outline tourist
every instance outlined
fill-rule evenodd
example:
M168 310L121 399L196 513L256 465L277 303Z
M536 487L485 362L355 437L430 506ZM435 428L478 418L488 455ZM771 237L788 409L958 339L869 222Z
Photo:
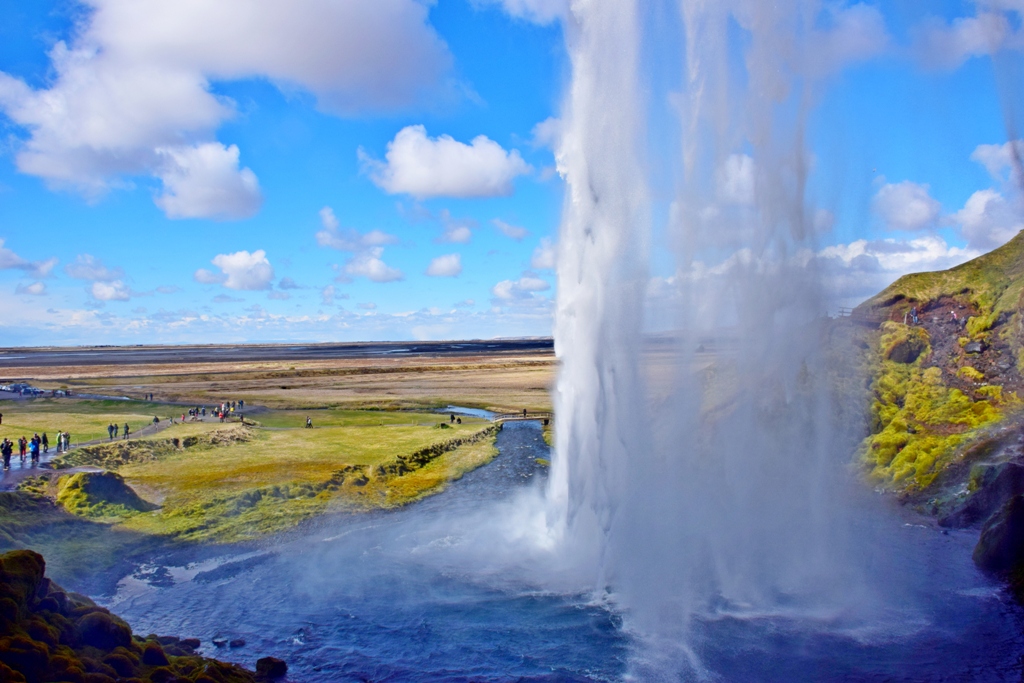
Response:
M153 424L156 425L159 423L159 418L156 416L154 416L153 420Z
M13 449L13 444L5 437L1 443L0 441L0 454L2 454L3 460L3 469L7 471L10 467L10 462Z
M21 462L24 462L26 457L27 447L28 442L26 437L22 436L19 440L19 450L20 458Z
M117 438L119 434L119 425L117 424L113 424L113 438Z
M128 423L126 422L124 426L123 433L123 439L126 440L129 438L129 432L130 428Z
M38 434L35 434L31 441L30 445L31 459L32 463L38 463L40 456L40 438Z
M911 312L912 324L916 325L919 324L918 312L916 306L911 308Z
M456 419L456 423L460 425L462 424L461 417L460 417Z
M307 416L306 421L306 428L312 428L312 422L311 417Z
M44 454L48 452L49 445L49 441L46 433L45 432L42 434L41 441Z
M108 439L111 440L113 439L113 434L114 428L112 423L108 423L107 432L108 430Z
M456 417L454 413L451 413L450 416L450 423L454 423L456 419Z

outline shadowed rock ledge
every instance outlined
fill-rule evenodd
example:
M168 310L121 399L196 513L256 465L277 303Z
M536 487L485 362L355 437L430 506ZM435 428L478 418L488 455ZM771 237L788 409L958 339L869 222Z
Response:
M260 660L254 673L238 666L199 656L195 651L201 642L194 639L134 635L127 623L84 596L64 590L45 576L45 563L42 556L29 550L19 550L0 555L0 680L15 683L38 683L62 681L77 683L112 683L122 681L132 683L254 683L283 675L287 667L279 660Z

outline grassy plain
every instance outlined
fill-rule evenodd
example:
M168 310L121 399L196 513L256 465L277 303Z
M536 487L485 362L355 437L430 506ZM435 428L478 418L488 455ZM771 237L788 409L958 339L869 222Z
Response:
M452 404L504 412L526 409L540 411L551 410L550 390L555 378L556 362L551 353L450 356L416 355L303 361L26 367L3 371L12 379L25 379L48 390L65 386L79 392L140 398L151 393L161 402L208 405L222 401L244 399L247 404L277 409L347 408L406 409L440 408Z
M118 560L117 545L127 543L146 550L155 542L238 542L289 529L328 510L362 510L402 505L434 493L495 456L494 429L487 420L462 416L462 424L449 424L448 416L431 411L450 405L507 410L549 410L555 363L551 354L349 359L324 361L17 368L2 371L9 379L24 379L44 388L68 387L77 393L138 397L124 402L64 398L0 401L0 439L7 428L14 435L70 430L76 443L99 439L102 443L73 450L60 463L64 468L96 467L117 473L148 505L127 506L89 498L90 474L72 482L65 468L22 486L21 503L12 498L0 518L0 547L35 547L62 558L61 546L111 562ZM246 425L216 421L167 425L166 416L182 414L188 405L210 406L226 400L246 400ZM163 420L162 430L145 432L129 441L106 442L108 423L131 424L133 435L152 423L154 414ZM74 530L79 539L64 538L58 529ZM137 400L152 392L157 402ZM307 416L315 428L304 429Z
M73 443L77 443L108 438L107 427L112 421L122 427L127 422L134 433L151 424L154 416L168 416L177 411L180 415L180 408L140 401L107 401L68 399L38 398L36 399L4 401L0 402L0 413L4 414L0 428L0 441L5 437L15 441L22 436L31 437L33 433L47 433L50 438L51 447L55 447L55 434L59 431L69 431Z

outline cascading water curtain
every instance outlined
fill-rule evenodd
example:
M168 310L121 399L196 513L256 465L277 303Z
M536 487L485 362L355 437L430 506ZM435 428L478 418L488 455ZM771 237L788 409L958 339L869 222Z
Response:
M559 244L556 350L562 364L557 391L556 453L549 485L550 523L563 534L563 547L621 607L640 637L677 644L672 667L688 660L686 636L693 619L724 611L765 613L786 609L828 615L863 601L849 525L844 469L853 429L836 423L828 389L821 333L824 298L812 256L816 235L828 217L810 205L806 191L810 157L804 143L806 118L820 83L849 59L834 10L811 1L685 0L656 7L631 0L577 0L566 31L573 72L564 114L564 135L557 160L568 187ZM657 321L643 315L650 308L652 259L675 261L675 271L663 283ZM677 57L675 84L666 88L649 75ZM704 337L715 339L715 354L695 353ZM678 20L678 29L667 32L662 24L666 16ZM652 181L653 168L673 176Z

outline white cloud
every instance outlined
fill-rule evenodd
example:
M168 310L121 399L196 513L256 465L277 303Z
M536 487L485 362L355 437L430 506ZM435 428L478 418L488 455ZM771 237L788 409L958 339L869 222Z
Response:
M272 291L267 294L269 299L274 300L288 300L292 297L289 293L280 291Z
M728 203L747 206L753 204L755 200L755 168L753 159L749 156L744 154L731 154L725 161L719 172L718 185L718 192L721 199Z
M398 243L398 238L379 230L373 230L366 233L360 233L354 229L340 230L340 224L331 207L323 207L319 213L323 227L315 236L318 245L343 251L356 252L375 247Z
M155 198L156 203L171 219L192 218L239 219L255 216L263 202L256 175L248 168L239 168L239 148L234 145L227 147L215 141L191 147L168 147L155 150L163 161L155 172L164 185L162 194Z
M323 305L333 305L335 300L336 292L334 285L328 285L322 290L321 295L321 301Z
M871 241L861 239L848 244L835 245L822 249L816 257L826 285L833 297L845 304L856 303L873 295L883 289L901 276L910 273L949 269L981 254L974 248L961 248L948 245L941 237L931 234L905 240L888 239Z
M515 149L508 153L497 143L482 135L475 138L468 145L445 135L433 139L428 137L423 125L415 125L403 128L387 146L384 162L371 158L360 148L359 155L364 167L373 182L390 194L408 194L416 198L443 197L463 198L505 196L513 194L513 179L532 170Z
M357 304L357 308L363 310L372 311L377 309L377 304L373 302L365 302Z
M38 90L7 74L0 73L0 110L29 136L15 156L19 171L43 178L53 186L73 187L94 197L117 185L119 175L167 173L159 149L210 141L219 124L235 115L235 103L212 92L211 81L266 78L288 93L298 89L314 94L321 109L344 114L407 107L438 93L453 60L446 46L428 22L429 4L415 0L294 0L284 3L273 0L85 0L89 9L70 43L58 42L50 52L53 76L49 86ZM216 215L235 215L235 206L215 210Z
M566 17L569 11L569 0L472 0L476 4L499 4L506 13L513 17L544 25Z
M15 293L21 295L29 295L38 296L46 294L46 287L45 283L37 281L28 285L19 284L16 286Z
M89 292L93 298L99 301L128 301L131 297L131 291L122 281L118 280L108 282L102 281L95 281L90 288Z
M346 275L354 277L365 277L374 282L383 283L401 280L405 277L401 270L388 266L381 258L383 250L380 246L356 254L345 264L344 271Z
M1020 181L1015 179L1021 172L1022 160L1024 160L1024 140L1015 140L1001 144L982 144L975 149L970 158L985 167L993 179L1004 182L1012 182L1016 185L1020 185Z
M894 230L917 231L934 227L941 213L941 205L929 195L929 186L908 181L892 184L885 184L878 191L872 201L872 210L880 217L887 228Z
M1015 207L999 192L993 189L985 189L973 193L962 209L953 215L953 219L961 226L961 231L971 248L987 250L1000 246L1011 239L1024 228L1024 216L1019 207Z
M470 219L456 219L452 217L449 211L446 209L440 212L439 219L443 227L442 235L435 241L439 243L450 243L465 244L470 242L472 238L472 230L478 226L477 221Z
M931 17L912 29L914 50L919 60L926 65L935 68L956 68L970 58L994 54L1005 48L1020 49L1024 46L1024 32L1013 27L1015 23L1019 25L1023 8L1010 2L982 2L976 2L977 10L974 15L956 18L949 22L935 17ZM1016 21L1010 20L1009 11L1019 14Z
M438 256L432 260L425 272L426 275L434 277L455 277L462 273L461 255L457 253Z
M555 243L548 237L543 237L533 253L531 260L531 267L537 270L547 270L554 269L556 265L557 247Z
M557 150L561 140L563 129L563 123L560 118L550 117L534 125L532 132L531 145L536 148L543 147L553 150Z
M264 250L256 250L255 252L241 251L230 254L218 254L211 262L221 270L220 275L204 269L200 269L195 272L194 279L203 284L222 284L229 289L251 291L269 289L274 278L274 272Z
M550 289L549 283L529 273L525 273L519 280L505 280L498 283L492 288L492 295L497 299L503 301L512 301L533 298L534 293Z
M10 249L4 246L5 239L0 238L0 270L12 269L24 271L30 274L34 277L47 277L59 261L56 257L51 258L44 261L37 261L31 262L23 258Z
M815 32L808 41L809 57L806 64L816 75L826 75L840 71L846 66L871 59L884 53L889 47L891 41L882 13L877 7L859 2L848 7L827 6L825 14L828 24L827 30Z
M510 224L499 219L493 219L492 223L501 233L510 238L517 241L520 241L529 235L529 231L522 227Z
M124 271L120 267L110 268L103 264L102 260L89 254L79 254L74 262L65 266L64 270L71 278L92 281L110 282L124 278Z

